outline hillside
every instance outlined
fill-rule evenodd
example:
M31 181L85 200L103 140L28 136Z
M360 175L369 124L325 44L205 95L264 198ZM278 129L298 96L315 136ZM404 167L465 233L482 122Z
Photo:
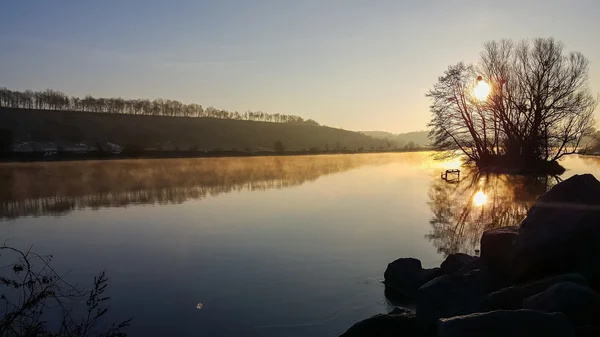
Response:
M360 133L322 126L223 119L213 118L150 116L72 111L58 111L8 108L0 108L0 129L11 131L13 141L59 142L64 141L74 142L85 141L105 141L131 147L152 148L168 143L180 149L195 147L200 150L229 149L257 149L261 150L272 149L275 141L281 141L286 150L301 150L313 147L322 150L326 148L368 149L386 147L386 141L367 136Z
M400 146L406 145L407 143L412 142L418 146L429 146L428 131L420 131L404 133L394 134L389 132L381 131L361 131L360 133L364 134L377 139L388 140L396 143Z

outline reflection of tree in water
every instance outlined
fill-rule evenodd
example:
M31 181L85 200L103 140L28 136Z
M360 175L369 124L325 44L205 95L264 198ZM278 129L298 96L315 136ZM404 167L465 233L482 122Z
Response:
M559 180L555 177L541 177L470 173L459 182L451 183L437 178L431 184L429 192L429 205L433 214L430 223L433 228L427 238L432 242L439 252L445 255L458 252L474 254L479 245L481 234L486 230L501 227L519 225L526 215L528 210L540 196Z
M387 163L398 159L388 155L357 156L339 155L322 155L321 156L275 157L135 160L9 164L0 165L0 215L0 219L45 215L61 215L80 208L122 207L132 204L176 204L192 199L198 199L236 191L277 189L297 186L325 175L346 171L363 165Z

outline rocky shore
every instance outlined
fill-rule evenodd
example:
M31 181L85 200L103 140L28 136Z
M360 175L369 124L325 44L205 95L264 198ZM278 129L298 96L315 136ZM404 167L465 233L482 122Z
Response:
M420 261L413 258L401 258L389 264L384 273L386 296L401 298L401 303L409 303L414 310L398 307L389 313L377 315L357 323L344 333L343 337L425 336L456 337L487 336L530 337L575 336L584 337L600 335L600 182L589 174L574 176L558 184L540 198L529 211L525 220L517 227L506 227L487 231L482 235L480 257L460 253L449 255L438 268L423 269Z

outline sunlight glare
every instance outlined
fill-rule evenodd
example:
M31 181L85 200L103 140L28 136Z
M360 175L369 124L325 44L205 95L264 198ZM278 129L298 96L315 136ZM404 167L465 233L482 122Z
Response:
M487 198L486 194L482 191L478 191L473 197L473 202L475 206L482 206L487 203Z
M454 158L443 162L442 167L445 169L458 169L460 168L462 163L460 158Z
M476 98L480 101L485 101L490 93L491 92L491 88L488 83L483 80L480 80L474 89L474 94Z

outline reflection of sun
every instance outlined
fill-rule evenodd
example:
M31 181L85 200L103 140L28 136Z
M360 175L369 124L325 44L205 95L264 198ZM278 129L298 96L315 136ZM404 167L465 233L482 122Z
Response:
M478 191L473 197L473 202L475 206L482 206L487 203L487 198L486 194L482 191Z
M461 162L460 158L456 158L449 160L445 161L442 165L443 168L448 169L456 169L460 168L461 164Z

